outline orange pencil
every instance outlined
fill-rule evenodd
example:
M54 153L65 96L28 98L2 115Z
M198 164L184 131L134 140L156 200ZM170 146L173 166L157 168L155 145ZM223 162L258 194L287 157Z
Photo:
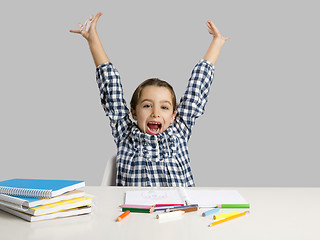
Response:
M116 221L120 221L130 214L130 211L128 210L126 211L118 217Z
M249 211L245 211L247 212L243 212L239 214L231 216L221 220L214 222L209 225L209 227L211 227L218 224L234 219L241 216L245 215L249 213Z

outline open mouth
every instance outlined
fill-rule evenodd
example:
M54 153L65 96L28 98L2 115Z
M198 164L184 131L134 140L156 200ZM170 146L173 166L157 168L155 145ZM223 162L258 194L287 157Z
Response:
M152 122L148 122L147 125L147 133L152 134L150 135L155 135L160 133L162 128L162 124L159 122L158 122L150 121Z

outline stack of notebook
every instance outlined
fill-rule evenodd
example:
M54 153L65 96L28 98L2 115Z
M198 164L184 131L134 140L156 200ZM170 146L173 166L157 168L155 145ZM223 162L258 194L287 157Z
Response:
M85 196L84 190L80 190L85 186L85 181L61 180L26 179L12 179L0 182L0 209L31 222L50 219L80 215L90 213L91 211L92 199Z

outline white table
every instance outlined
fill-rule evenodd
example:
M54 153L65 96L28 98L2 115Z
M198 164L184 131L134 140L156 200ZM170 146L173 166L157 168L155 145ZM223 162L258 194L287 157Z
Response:
M172 239L176 240L195 239L252 239L256 240L265 239L300 239L320 239L320 188L195 188L216 190L223 189L236 189L251 205L250 214L210 228L208 224L212 222L211 218L201 216L202 211L187 213L182 219L169 222L161 223L155 218L156 214L131 213L128 218L121 222L114 221L121 214L121 210L118 206L124 203L124 195L127 190L140 190L145 188L105 187L85 187L86 193L94 195L95 208L91 214L81 216L30 223L4 212L0 211L0 240L39 239L45 240L56 239L92 240L97 239L124 239L128 240L135 239L139 240L148 239Z

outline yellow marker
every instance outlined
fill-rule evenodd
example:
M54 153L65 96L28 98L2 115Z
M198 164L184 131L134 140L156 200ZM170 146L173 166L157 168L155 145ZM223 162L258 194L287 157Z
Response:
M216 220L229 217L235 215L239 214L239 212L230 212L232 213L227 213L215 215L213 217L214 220Z

